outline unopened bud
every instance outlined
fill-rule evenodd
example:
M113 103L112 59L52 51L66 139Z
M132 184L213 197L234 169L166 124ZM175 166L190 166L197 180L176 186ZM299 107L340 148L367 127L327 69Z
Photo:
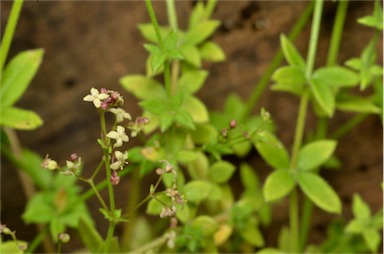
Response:
M223 128L221 132L221 135L224 137L226 137L228 133L228 132L227 128Z
M112 176L111 174L110 180L112 184L113 185L115 186L119 184L120 180L120 177L118 176L116 171L112 171Z
M72 153L70 156L70 159L73 161L75 161L79 158L77 154L76 153Z
M231 120L229 126L231 129L235 128L237 125L237 121L235 120Z
M58 235L58 239L63 243L68 243L70 241L70 237L69 234L65 233L61 233Z
M160 168L157 168L156 170L156 174L161 175L165 174L164 173L164 170Z
M12 231L7 227L5 226L7 225L0 225L0 233L7 234L8 235L12 234Z

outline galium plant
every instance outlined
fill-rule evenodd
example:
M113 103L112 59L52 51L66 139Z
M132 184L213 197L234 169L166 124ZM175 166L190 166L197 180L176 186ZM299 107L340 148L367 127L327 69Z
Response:
M72 153L63 165L48 156L44 160L27 151L23 160L15 158L6 149L1 151L16 164L27 171L40 191L29 200L23 219L29 223L40 223L47 226L29 245L27 252L33 252L48 232L60 253L63 244L69 241L68 227L76 228L87 250L93 253L156 252L199 252L318 253L343 253L376 252L381 240L379 232L382 228L382 210L374 213L358 194L354 195L352 209L355 218L348 223L337 221L329 225L329 237L320 245L307 244L312 213L315 206L329 213L342 214L342 205L338 194L320 174L322 168L340 167L340 162L334 154L339 138L370 114L382 114L382 68L377 65L375 48L382 28L382 7L376 0L373 15L361 18L358 22L374 29L374 36L360 56L347 61L344 65L336 63L348 1L339 1L326 66L314 68L319 35L323 1L317 0L310 3L291 33L280 37L281 49L247 102L243 101L233 93L225 100L223 112L212 112L194 95L203 85L209 72L202 69L202 61L225 61L224 51L209 39L221 22L210 18L217 1L197 2L191 14L187 30L179 30L174 0L166 0L169 26L159 26L151 1L145 0L151 23L138 25L140 32L150 43L143 45L149 53L146 75L126 75L119 80L123 88L137 97L144 114L134 119L123 108L124 100L121 93L104 88L93 88L82 100L93 104L100 118L100 136L97 142L103 153L98 165L89 177L83 174L81 156ZM285 148L276 133L272 114L262 107L256 117L250 114L270 79L274 80L272 90L290 93L300 99L297 121L291 152ZM289 207L289 225L282 228L276 248L267 246L260 227L267 227L272 222L271 211L276 202L288 197ZM94 195L98 198L101 212L109 224L106 236L100 236L87 209L85 201ZM307 57L303 57L295 47L293 41L313 11L313 17ZM256 171L245 159L254 148L272 170L264 182L260 181ZM328 133L328 123L337 110L357 112L359 114L333 133ZM130 177L132 183L125 208L116 207L114 186L124 183L124 176ZM17 240L14 232L2 225L2 233L11 235L14 240L1 246L3 252L7 248L23 253L26 244ZM147 196L140 202L141 180L145 174L155 174L159 178L150 186ZM318 124L312 135L306 135L305 120L310 105L317 118ZM146 213L160 218L159 223L150 226L148 220L139 214L139 209L146 204ZM238 170L243 191L237 196L230 180ZM126 143L138 136L143 138L143 144L127 150ZM369 96L356 95L355 88L373 91ZM85 182L91 188L82 192L76 181ZM123 225L123 232L119 240L115 232L117 224ZM107 123L106 113L114 115L113 123ZM104 200L100 192L107 188L108 200ZM104 175L102 182L94 182L98 174ZM235 156L239 164L230 161L228 155ZM287 65L278 67L284 56ZM302 207L299 198L303 198Z

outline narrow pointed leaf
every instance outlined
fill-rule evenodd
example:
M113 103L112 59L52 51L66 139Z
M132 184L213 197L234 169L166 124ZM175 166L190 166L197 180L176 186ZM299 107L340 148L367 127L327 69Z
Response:
M321 83L325 84L332 87L352 87L358 85L359 79L359 75L354 72L344 67L338 66L329 66L331 67L326 67L320 68L313 73L312 78L312 79L317 80L321 80Z
M289 64L289 65L298 67L303 70L305 70L305 61L295 47L289 40L285 35L281 35L280 40L281 45L285 58Z
M31 130L36 128L42 125L43 123L42 119L35 112L28 110L18 108L14 107L8 107L4 108L1 108L0 113L0 125L2 125L17 129L24 130Z
M196 45L202 42L214 33L215 29L220 25L220 22L215 20L208 20L197 23L192 29L187 32L185 36L184 41L185 44L189 44Z
M341 202L337 194L328 183L319 176L315 174L303 172L298 175L298 181L301 188L305 195L310 198L312 202L319 207L324 210L332 213L341 214Z
M30 50L22 52L15 56L9 63L6 67L1 77L0 90L0 103L1 107L11 106L22 96L29 85L32 79L35 75L41 63L44 51L45 50L39 49L35 50Z
M369 220L371 216L371 212L369 207L361 198L358 194L355 194L353 197L353 203L352 210L355 217L356 218L360 220Z
M213 62L217 62L224 61L226 57L225 58L225 54L223 51L217 44L213 42L207 41L202 44L199 49L201 56L204 60L212 61Z
M266 201L273 201L281 198L288 194L293 188L295 185L295 181L292 175L286 170L279 170L275 171L267 177L265 184L263 188L264 198L265 196Z
M335 100L334 95L330 87L327 85L321 82L321 80L313 80L313 78L310 82L310 87L316 101L319 105L325 112L329 117L333 116L335 107Z
M272 134L268 132L263 132L252 138L252 142L260 154L267 163L271 166L276 169L285 169L289 167L289 158L288 153L280 141Z
M311 170L316 168L328 160L333 153L336 147L337 142L332 140L319 140L306 145L300 150L298 157L297 167L301 170Z

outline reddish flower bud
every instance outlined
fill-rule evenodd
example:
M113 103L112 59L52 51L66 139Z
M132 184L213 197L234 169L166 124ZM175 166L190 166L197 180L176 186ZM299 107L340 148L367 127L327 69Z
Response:
M235 128L237 125L237 121L235 120L231 120L229 126L231 129Z
M120 180L120 178L117 174L116 171L112 171L112 176L111 174L110 180L112 184L113 185L115 186L119 184Z

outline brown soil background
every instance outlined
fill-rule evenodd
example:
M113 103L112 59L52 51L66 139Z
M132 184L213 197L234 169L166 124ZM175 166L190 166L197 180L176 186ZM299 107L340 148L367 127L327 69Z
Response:
M91 87L104 87L122 91L126 102L125 107L134 116L140 115L141 111L135 98L123 90L117 81L125 74L144 74L147 54L142 46L145 42L137 28L137 24L150 22L143 1L90 1L85 2L63 1L27 1L24 5L10 52L9 58L24 50L44 47L45 53L42 65L28 90L17 105L37 112L44 120L44 125L33 131L18 132L22 145L44 156L48 154L62 163L73 151L81 155L85 164L85 174L95 166L101 153L95 141L99 133L98 115L89 104L82 101L83 96L89 93ZM210 109L221 110L225 96L234 91L246 100L279 48L279 34L288 33L308 3L307 1L219 1L212 18L222 21L222 26L211 38L223 48L227 58L225 62L205 66L210 73L205 86L198 94ZM343 163L342 170L322 172L343 199L343 217L347 220L352 219L351 202L353 193L359 193L375 212L383 206L382 192L383 140L382 124L378 116L371 116L340 140L336 153ZM3 159L1 177L1 221L17 231L18 238L29 241L36 235L35 227L26 225L20 218L26 203L21 184L13 166ZM359 55L372 36L372 31L356 23L356 19L372 13L373 1L350 1L338 62L342 63L346 60ZM298 104L298 99L289 94L273 92L267 89L253 112L257 112L264 106L271 114L278 127L278 134L288 148L292 144ZM317 57L317 66L324 64L337 4L327 0L325 4ZM267 245L276 244L277 234L283 224L287 224L288 206L283 202L275 207L273 214L274 221L269 229L264 229ZM315 209L310 240L319 244L326 236L326 223L337 217ZM176 1L179 28L186 28L188 16L193 7L193 1ZM271 171L254 152L250 159L262 179ZM124 207L126 203L125 197L129 187L129 178L123 178L118 189L118 206ZM308 24L295 43L304 56L307 49L310 28ZM338 112L330 122L330 131L334 130L344 122L351 118L354 114ZM97 200L91 199L89 206L98 223L98 228L105 233L106 223L97 211L98 205ZM156 1L154 5L160 25L167 23L164 1ZM3 32L11 2L1 2L1 27ZM64 251L71 251L82 245L74 238ZM308 131L315 127L314 116L310 113L307 124ZM378 51L379 60L382 65L382 47ZM143 189L147 190L150 182L145 182Z

